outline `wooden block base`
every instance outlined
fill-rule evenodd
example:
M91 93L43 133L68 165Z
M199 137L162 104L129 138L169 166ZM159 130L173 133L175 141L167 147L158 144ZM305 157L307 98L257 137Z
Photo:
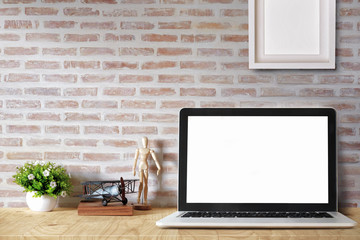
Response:
M133 207L130 205L124 205L120 202L109 202L107 206L103 206L101 202L102 201L81 201L78 206L78 215L83 216L132 216L133 214Z
M133 205L135 210L151 210L151 206L150 204L144 205L146 204L135 204Z

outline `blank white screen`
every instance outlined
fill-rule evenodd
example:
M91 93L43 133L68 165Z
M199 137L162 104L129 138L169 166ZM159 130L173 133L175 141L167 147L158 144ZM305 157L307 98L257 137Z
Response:
M328 151L327 116L260 116L189 116L188 121L187 183L187 203L328 203Z

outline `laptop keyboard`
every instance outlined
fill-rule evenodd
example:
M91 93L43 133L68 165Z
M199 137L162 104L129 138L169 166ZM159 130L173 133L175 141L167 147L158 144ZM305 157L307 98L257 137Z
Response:
M197 212L188 212L182 215L181 217L186 218L333 218L332 216L325 212L213 212L199 211Z

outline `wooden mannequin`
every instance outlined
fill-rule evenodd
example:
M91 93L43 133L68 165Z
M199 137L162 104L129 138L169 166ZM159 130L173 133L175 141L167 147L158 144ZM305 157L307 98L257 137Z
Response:
M159 175L161 168L156 156L154 150L148 148L148 138L143 136L142 141L143 147L141 148L136 149L136 151L134 161L133 171L134 177L136 174L136 170L137 160L140 156L140 160L138 168L139 169L140 181L138 194L137 203L140 204L140 199L142 191L143 189L144 204L142 205L148 205L147 201L148 185L148 170L149 166L147 160L150 154L155 162L156 165L158 170L157 171L157 175Z

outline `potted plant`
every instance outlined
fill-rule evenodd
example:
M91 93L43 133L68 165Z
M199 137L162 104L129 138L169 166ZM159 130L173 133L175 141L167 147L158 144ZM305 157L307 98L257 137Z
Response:
M31 210L36 211L50 211L54 209L57 203L58 197L59 196L65 197L70 194L72 186L69 175L68 175L63 167L50 162L38 161L26 162L23 167L17 167L17 171L14 176L14 182L21 186L25 188L24 192L27 192L26 196L26 200L27 204Z

